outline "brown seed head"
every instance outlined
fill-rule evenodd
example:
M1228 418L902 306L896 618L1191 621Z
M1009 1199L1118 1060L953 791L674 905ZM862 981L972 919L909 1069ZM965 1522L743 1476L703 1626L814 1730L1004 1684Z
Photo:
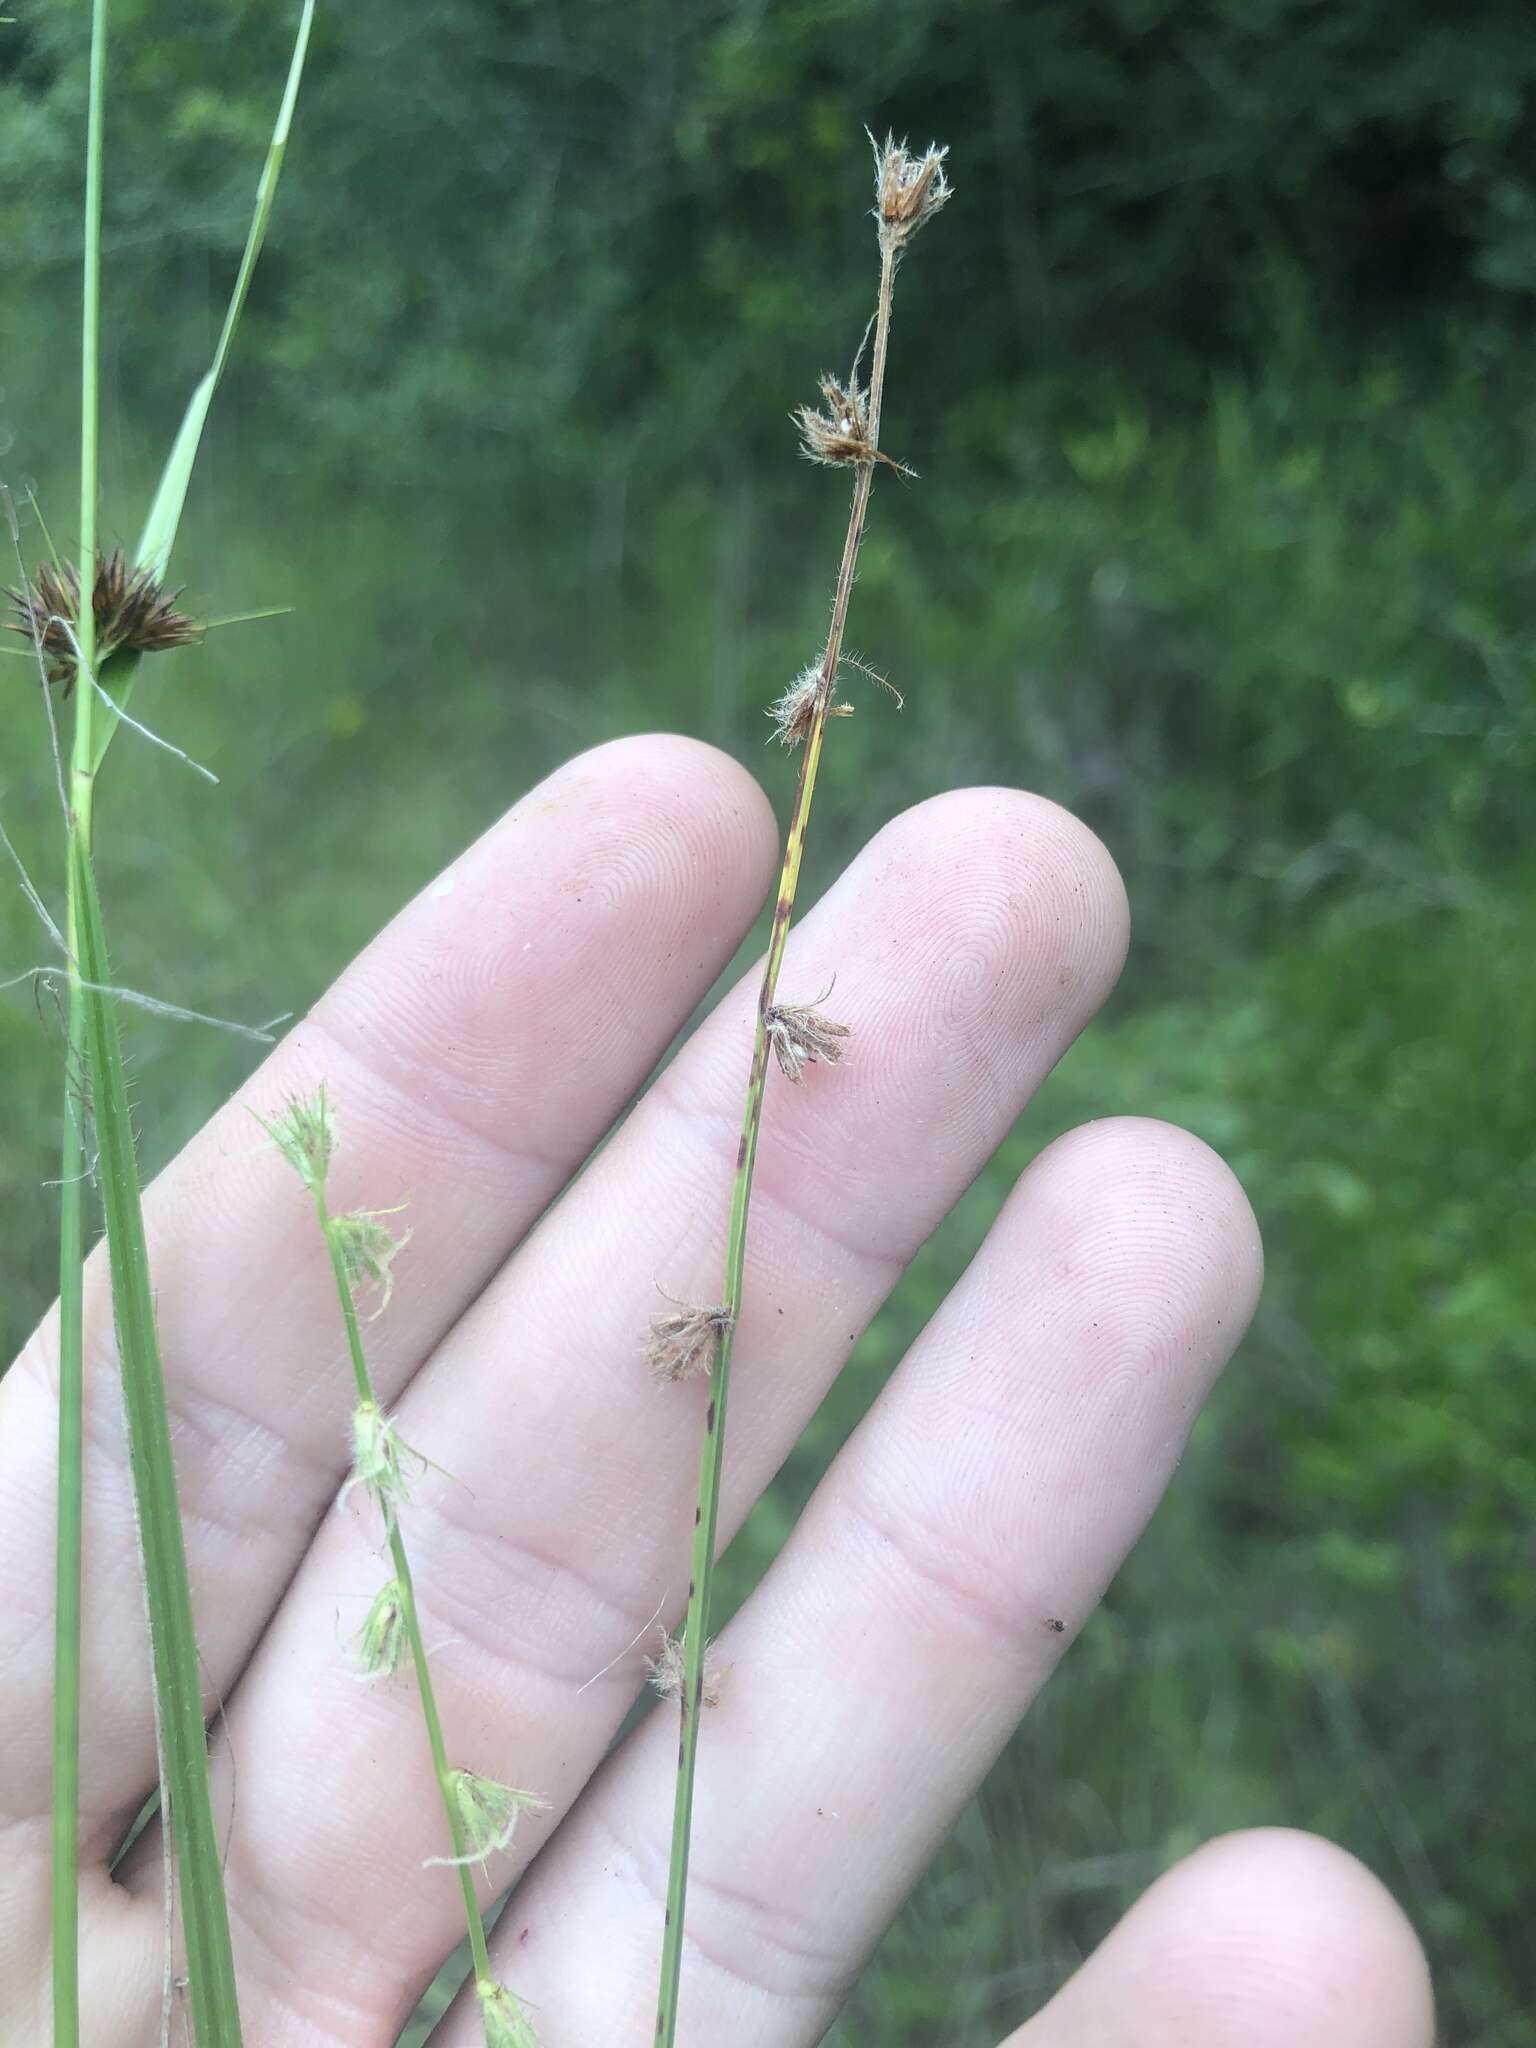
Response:
M201 637L202 627L175 607L179 592L167 592L149 569L130 569L121 549L98 558L92 603L98 668L118 652L148 654L191 644ZM13 615L8 629L24 635L40 649L48 682L61 685L66 696L74 685L77 663L74 632L79 610L79 569L72 562L59 567L43 564L25 590L4 590Z
M877 204L875 210L882 246L893 252L900 251L952 195L943 167L948 150L932 144L919 157L889 134L882 145L871 140L875 155Z
M798 1082L804 1065L820 1061L833 1065L843 1059L849 1028L827 1018L814 1006L774 1005L768 1010L766 1020L770 1044L781 1070L790 1082Z
M652 1320L645 1356L658 1380L673 1383L712 1372L721 1337L731 1328L733 1319L725 1308L682 1305Z

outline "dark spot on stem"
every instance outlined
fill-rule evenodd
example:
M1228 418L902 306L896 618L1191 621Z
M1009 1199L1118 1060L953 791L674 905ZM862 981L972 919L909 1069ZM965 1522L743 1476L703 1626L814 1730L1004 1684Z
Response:
M708 1404L705 1421L706 1433L714 1431L717 1409L717 1402L713 1397Z

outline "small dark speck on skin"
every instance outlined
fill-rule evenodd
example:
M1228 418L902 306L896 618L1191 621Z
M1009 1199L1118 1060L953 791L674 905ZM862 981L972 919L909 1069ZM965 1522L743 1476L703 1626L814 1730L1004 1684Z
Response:
M1047 1619L1045 1625L1051 1632L1060 1633L1065 1632L1065 1622L1058 1618L1052 1617Z

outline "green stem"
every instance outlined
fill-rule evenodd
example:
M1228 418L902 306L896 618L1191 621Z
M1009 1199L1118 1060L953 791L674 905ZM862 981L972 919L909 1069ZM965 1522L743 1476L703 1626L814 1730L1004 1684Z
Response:
M680 1735L655 2038L660 2048L673 2048L677 2025L696 1764L708 1642L725 1440L725 1418L735 1330L741 1309L749 1211L770 1053L768 1017L774 1003L800 878L806 832L836 680L875 466L872 461L859 466L814 707L790 819L772 929L758 1001L754 1044L732 1189L721 1305L726 1317L714 1364L701 1453L684 1642L685 1667L680 1699ZM883 244L869 396L870 438L877 448L888 344L895 264L895 251Z
M212 1808L201 1678L175 1472L163 1366L160 1356L125 1070L115 1004L107 994L111 971L90 856L79 833L71 841L72 877L79 916L79 964L85 1003L92 1120L96 1141L129 1452L148 1611L159 1730L163 1745L165 1789L163 1823L177 1859L193 2036L199 2048L239 2048L241 2034L221 1853Z
M67 859L66 904L69 988L61 1160L59 1381L52 1810L51 1925L54 2048L79 2048L78 1873L83 1546L83 1440L84 1080L87 1064L87 1019L79 967L79 915L75 859ZM75 628L82 670L92 672L95 661L94 596L98 484L101 226L108 0L92 0L82 258L80 513L80 598ZM93 689L81 678L77 683L66 839L90 845Z
M486 1933L469 1860L470 1847L452 1790L452 1775L419 1619L412 1576L399 1524L391 1514L388 1518L388 1541L401 1601L401 1612L412 1655L422 1712L453 1849L462 1896L476 1984L492 1982ZM322 1186L314 1182L312 1192L334 1273L359 1400L378 1406L362 1342L360 1321L352 1288Z

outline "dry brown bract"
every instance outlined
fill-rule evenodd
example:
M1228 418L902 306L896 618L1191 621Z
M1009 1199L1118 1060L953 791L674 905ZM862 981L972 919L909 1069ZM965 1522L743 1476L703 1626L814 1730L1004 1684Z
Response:
M884 144L875 144L877 205L875 212L883 245L895 253L903 249L921 227L941 209L951 195L942 166L948 151L932 144L918 157L888 134Z
M97 669L119 651L145 655L190 644L201 638L202 627L175 607L178 592L167 592L149 569L130 569L121 549L98 558L93 597ZM23 635L40 649L47 679L68 694L74 683L77 665L75 627L79 611L79 570L74 563L57 568L43 564L26 590L5 589L13 615L8 629Z
M766 1021L771 1046L782 1072L790 1082L797 1082L805 1065L821 1061L833 1065L844 1057L844 1041L849 1035L848 1027L830 1020L812 1006L776 1005L768 1009Z
M733 1319L725 1308L679 1305L667 1314L653 1318L645 1355L657 1379L671 1384L712 1371L721 1337L731 1328Z

